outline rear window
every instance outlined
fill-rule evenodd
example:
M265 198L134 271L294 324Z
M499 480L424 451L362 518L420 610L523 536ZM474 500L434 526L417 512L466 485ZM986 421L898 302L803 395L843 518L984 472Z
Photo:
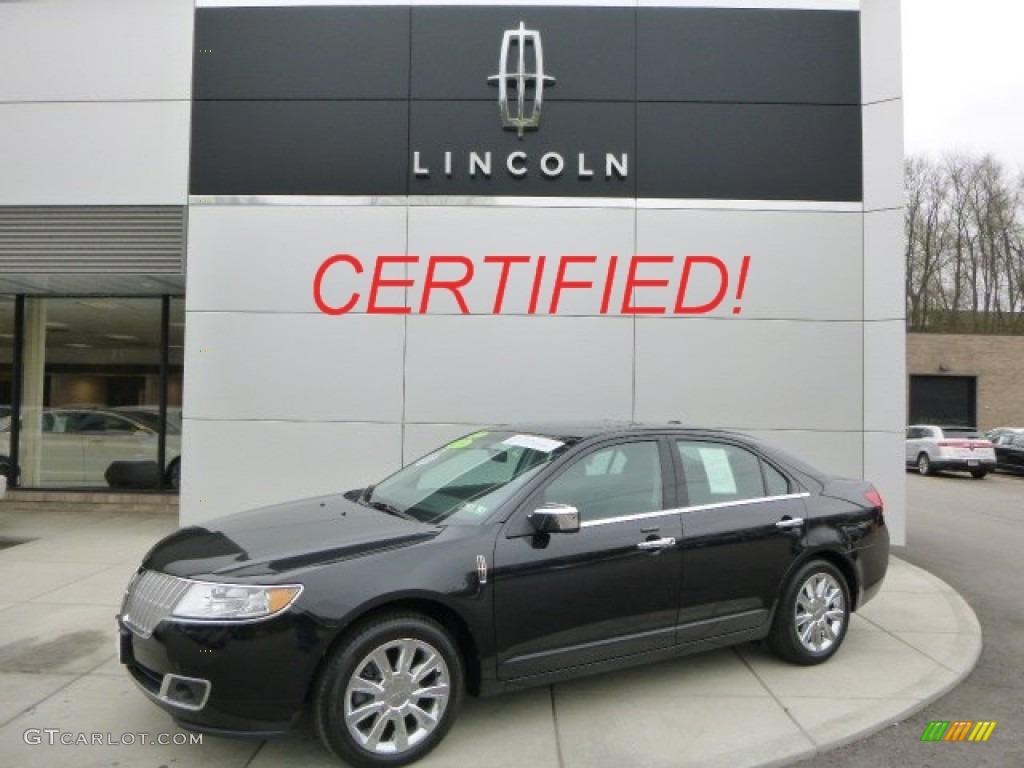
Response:
M945 437L950 438L965 439L982 438L983 436L976 429L960 428L943 428L942 432Z

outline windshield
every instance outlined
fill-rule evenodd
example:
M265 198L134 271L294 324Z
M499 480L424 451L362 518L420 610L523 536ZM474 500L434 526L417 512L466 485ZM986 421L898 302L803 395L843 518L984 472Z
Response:
M514 493L543 467L568 447L565 442L551 438L505 431L480 431L458 439L416 461L372 488L364 497L364 503L384 509L392 509L405 516L427 523L481 521Z

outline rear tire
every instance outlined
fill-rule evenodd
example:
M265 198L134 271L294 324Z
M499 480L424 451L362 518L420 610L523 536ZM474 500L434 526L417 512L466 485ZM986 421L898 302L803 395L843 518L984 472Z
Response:
M988 473L988 469L971 469L970 472L971 476L976 479L983 479Z
M357 627L335 650L317 683L314 694L314 719L318 736L330 752L355 768L374 768L402 766L421 758L439 744L453 723L462 695L464 674L462 660L453 639L440 624L421 614L391 614Z
M769 645L777 655L795 664L810 665L822 663L836 653L846 636L850 618L850 605L849 588L843 575L837 567L824 560L812 560L801 567L790 579L780 599L768 639Z
M932 466L930 459L927 454L922 452L918 457L917 462L917 468L920 475L925 476L933 475L935 471Z

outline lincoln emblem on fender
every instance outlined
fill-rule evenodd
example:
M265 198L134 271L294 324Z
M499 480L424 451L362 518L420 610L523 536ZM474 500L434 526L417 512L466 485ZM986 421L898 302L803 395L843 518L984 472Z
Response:
M525 129L537 129L541 117L543 92L545 84L555 84L555 78L544 73L541 37L538 31L525 29L525 23L521 21L518 29L505 30L501 45L498 74L488 77L489 82L497 83L499 90L498 100L503 126L517 130L520 140ZM529 72L527 52L528 46L532 46L534 68ZM526 102L532 91L532 105ZM517 49L513 60L513 44Z

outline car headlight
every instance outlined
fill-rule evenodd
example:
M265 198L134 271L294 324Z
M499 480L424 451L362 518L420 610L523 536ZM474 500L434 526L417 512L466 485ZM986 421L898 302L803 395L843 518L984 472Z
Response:
M229 620L266 618L282 611L292 604L302 591L302 585L270 586L255 586L201 582L193 582L172 610L172 615L177 618L214 620L219 619Z

